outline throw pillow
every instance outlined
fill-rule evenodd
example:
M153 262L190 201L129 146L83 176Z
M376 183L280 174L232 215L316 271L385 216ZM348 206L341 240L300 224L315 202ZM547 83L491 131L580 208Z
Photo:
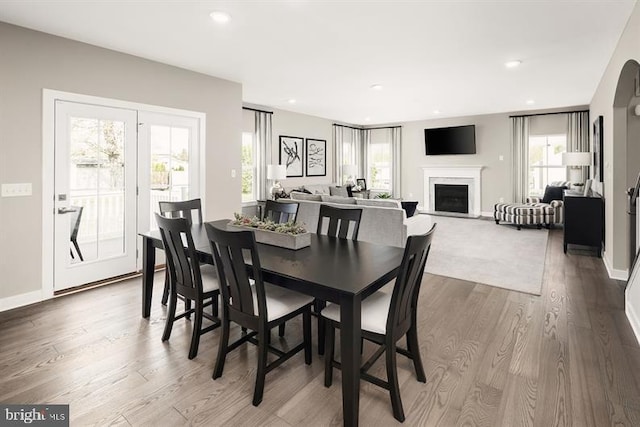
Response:
M335 196L348 197L349 195L347 190L346 187L329 187L330 193L331 196Z
M552 186L548 185L545 189L544 195L542 199L542 203L550 203L554 200L562 200L563 196L563 191L568 188L565 186Z
M312 194L312 192L308 190L303 186L300 187L300 188L295 191L297 191L302 192L308 194Z
M407 218L412 217L415 213L418 203L418 201L402 201L401 204L403 209L405 210Z

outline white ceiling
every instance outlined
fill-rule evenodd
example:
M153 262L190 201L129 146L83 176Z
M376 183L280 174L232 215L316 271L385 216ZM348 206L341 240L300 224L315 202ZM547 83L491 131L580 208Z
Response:
M633 8L636 0L568 0L366 1L299 0L295 1L175 1L149 0L19 1L0 0L0 20L243 83L243 101L358 124L386 123L444 117L581 105L589 103ZM215 24L208 15L213 10L227 11L233 19L225 25ZM518 69L506 69L504 63L514 58L524 61ZM369 89L372 84L383 84L381 91ZM536 100L534 105L526 105L528 99ZM286 102L295 97L296 104Z

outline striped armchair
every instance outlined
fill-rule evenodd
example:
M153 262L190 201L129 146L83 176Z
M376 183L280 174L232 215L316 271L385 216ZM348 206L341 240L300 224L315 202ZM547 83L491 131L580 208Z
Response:
M559 224L563 224L564 220L563 200L554 200L549 203L542 203L541 197L530 196L526 198L526 204L532 204L536 206L545 207L544 212L547 217L545 220L545 224L550 225ZM552 212L552 215L548 214Z

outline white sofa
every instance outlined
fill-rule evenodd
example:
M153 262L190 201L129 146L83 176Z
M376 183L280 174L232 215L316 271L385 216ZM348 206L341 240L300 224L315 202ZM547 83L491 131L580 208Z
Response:
M359 231L358 240L401 247L405 247L407 236L426 233L432 226L431 216L417 214L409 218L406 217L406 211L402 209L400 201L392 200L362 199L323 195L292 192L290 201L297 202L299 206L297 216L297 223L304 223L307 229L312 232L316 231L319 215L320 206L322 203L343 208L362 208L362 214Z

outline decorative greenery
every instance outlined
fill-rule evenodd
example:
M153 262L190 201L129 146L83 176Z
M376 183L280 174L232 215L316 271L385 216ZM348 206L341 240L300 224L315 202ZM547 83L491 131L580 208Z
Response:
M376 198L381 199L391 199L391 194L384 192L386 193L381 193L376 196Z
M234 213L234 219L231 223L232 225L249 227L286 234L295 235L306 233L307 231L302 224L298 224L292 221L289 221L285 223L277 223L271 220L260 220L257 216L249 217L238 213Z

